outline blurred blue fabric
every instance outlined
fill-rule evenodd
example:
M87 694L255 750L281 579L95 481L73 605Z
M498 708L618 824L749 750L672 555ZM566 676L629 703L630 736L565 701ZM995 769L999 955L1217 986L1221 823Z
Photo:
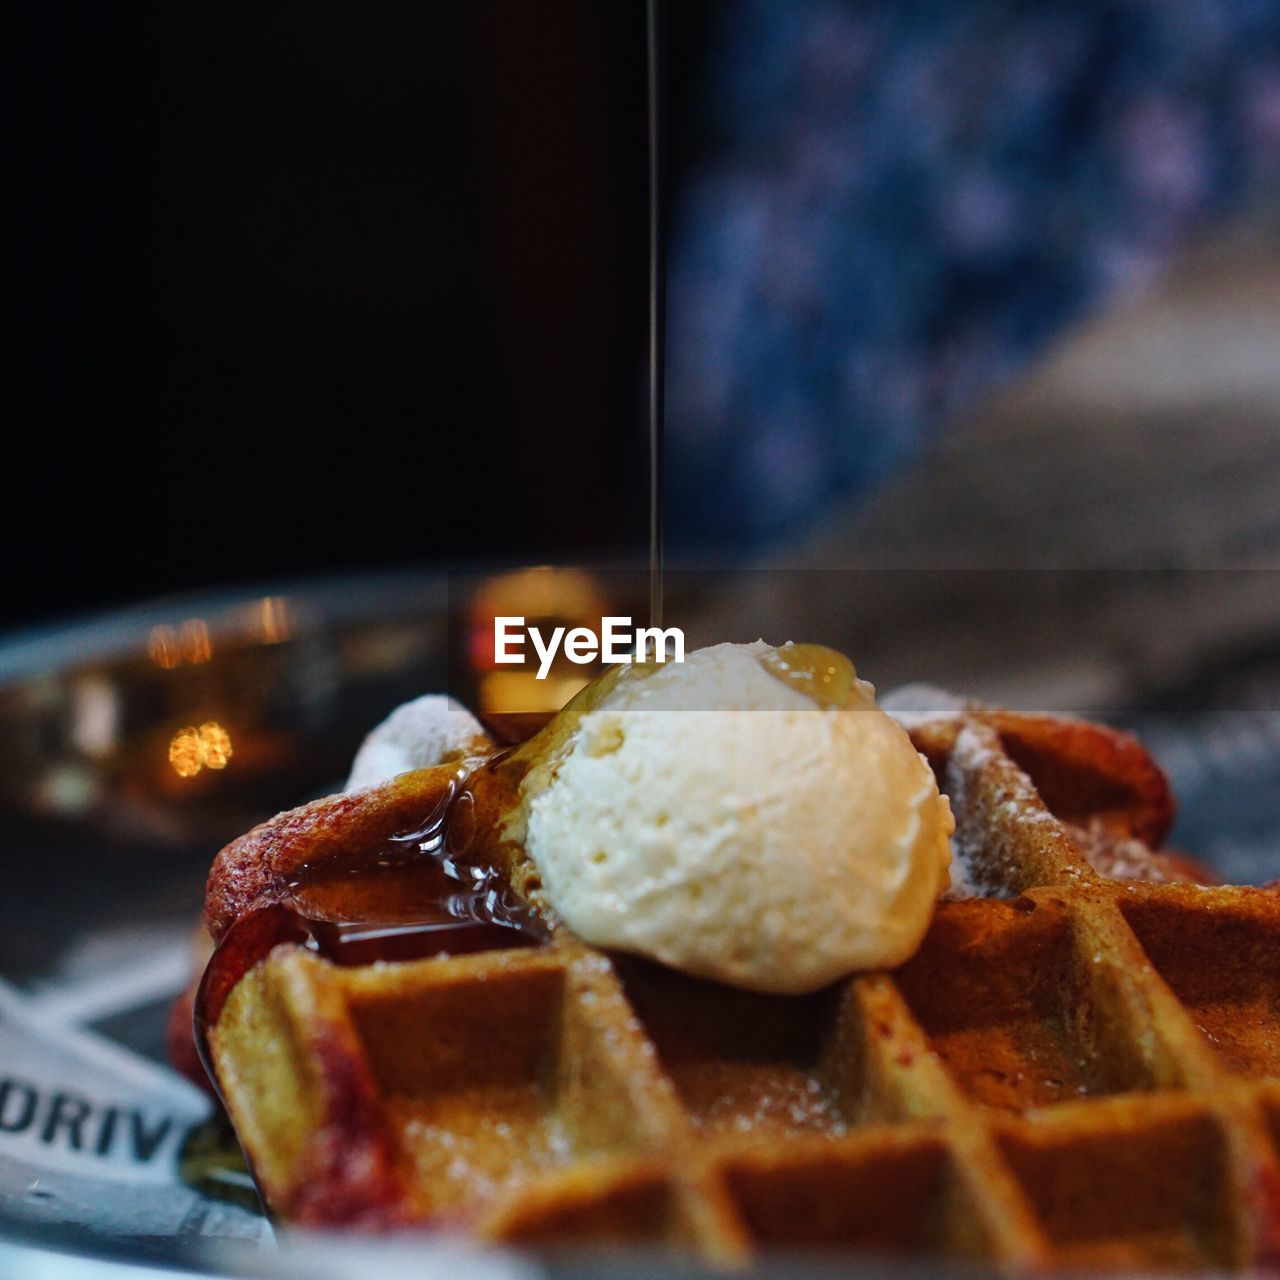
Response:
M856 3L851 0L728 0L717 8L700 117L668 126L695 130L695 161L673 216L669 302L668 454L670 535L677 548L765 548L802 534L838 499L865 490L926 445L932 435L1089 311L1146 286L1198 228L1280 190L1280 0L975 0L969 3Z

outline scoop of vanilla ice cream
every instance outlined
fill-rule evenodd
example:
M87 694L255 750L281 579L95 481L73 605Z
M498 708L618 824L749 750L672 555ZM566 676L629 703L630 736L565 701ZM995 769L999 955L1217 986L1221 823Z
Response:
M855 970L895 966L916 951L947 881L953 818L929 767L901 726L876 706L871 685L853 680L842 699L819 698L780 675L792 646L715 645L646 674L635 670L582 716L566 747L547 771L529 773L525 841L551 905L569 928L591 944L639 953L688 972L767 992L798 993L816 989Z
M355 757L350 776L344 789L349 792L382 783L402 773L433 766L463 753L484 739L484 729L465 707L446 695L432 694L417 698L400 706L368 734Z

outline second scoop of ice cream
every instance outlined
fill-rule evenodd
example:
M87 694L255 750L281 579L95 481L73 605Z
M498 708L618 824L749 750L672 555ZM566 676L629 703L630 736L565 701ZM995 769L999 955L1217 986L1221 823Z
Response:
M547 763L527 777L525 842L552 907L570 929L592 944L644 954L676 968L763 992L796 993L813 990L855 970L896 966L917 949L947 881L952 818L931 771L900 726L876 706L870 686L830 670L815 674L790 658L800 647L721 644L693 652L683 664L630 674L581 715Z

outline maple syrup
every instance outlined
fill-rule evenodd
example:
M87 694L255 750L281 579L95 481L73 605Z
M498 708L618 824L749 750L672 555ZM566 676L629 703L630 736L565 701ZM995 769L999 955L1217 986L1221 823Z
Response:
M826 646L806 643L791 643L761 653L759 661L767 672L789 686L804 694L821 707L846 707L862 695L853 663L847 656Z
M372 854L365 850L299 868L280 900L248 913L226 930L206 968L194 1004L195 1041L205 1071L216 1086L207 1039L236 983L279 943L295 943L343 966L546 943L549 929L537 910L513 891L505 870L484 852L520 834L524 808L510 802L508 821L494 821L492 803L485 822L476 823L476 783L481 781L512 801L528 773L550 773L576 735L579 720L624 678L644 678L649 668L639 663L634 668L617 668L596 682L550 722L515 726L532 734L516 751L501 750L463 770L419 829L394 837ZM646 29L648 125L649 333L650 623L661 627L663 611L662 461L664 428L665 304L662 215L662 157L661 0L646 0ZM511 742L513 725L507 723L498 739Z
M517 787L525 767L504 751L462 769L419 828L392 837L379 848L349 853L298 868L278 900L248 913L229 927L208 963L193 1006L196 1047L209 1078L216 1081L209 1055L208 1032L217 1022L229 993L246 973L283 942L301 946L338 965L365 965L381 961L399 961L544 944L550 932L537 910L513 891L507 873L492 854L502 836L494 824L477 819L477 795L505 798Z
M663 133L661 49L663 33L661 0L646 0L647 131L648 159L648 374L650 585L649 618L651 626L662 627L664 584L663 505L663 465L665 389L665 283L662 205Z

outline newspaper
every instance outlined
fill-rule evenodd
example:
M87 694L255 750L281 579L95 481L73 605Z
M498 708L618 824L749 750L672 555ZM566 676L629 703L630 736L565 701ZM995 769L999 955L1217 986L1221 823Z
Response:
M82 1228L107 1241L210 1236L268 1243L273 1236L267 1218L242 1206L203 1195L181 1179L178 1158L191 1131L212 1115L211 1099L191 1083L140 1052L89 1029L95 1019L126 1011L130 1001L152 1003L169 997L181 987L188 963L185 948L170 930L132 930L131 945L109 965L69 965L72 980L31 993L0 980L0 1212L7 1222Z

